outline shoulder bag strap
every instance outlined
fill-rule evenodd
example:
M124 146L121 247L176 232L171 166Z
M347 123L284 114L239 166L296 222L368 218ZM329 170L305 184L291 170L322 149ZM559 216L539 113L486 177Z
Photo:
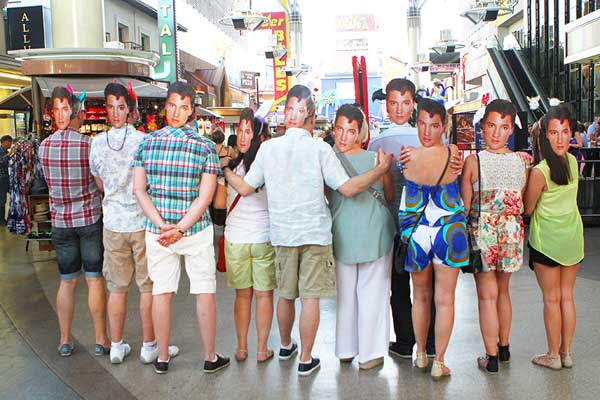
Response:
M432 191L432 193L436 192L439 187L444 176L448 168L450 162L451 156L451 150L449 146L448 149L448 155L445 166L441 174L438 179L437 183ZM411 231L411 232L408 237L408 241L411 238L414 232L418 226L425 212L427 206L430 199L428 199L428 200L416 221L416 222Z
M359 175L346 156L346 155L341 152L336 147L335 151L336 155L349 176L352 177ZM367 190L382 206L389 210L388 205L383 195L372 187L370 185Z
M241 196L239 193L235 198L227 213L227 217L230 214L238 203L241 198Z

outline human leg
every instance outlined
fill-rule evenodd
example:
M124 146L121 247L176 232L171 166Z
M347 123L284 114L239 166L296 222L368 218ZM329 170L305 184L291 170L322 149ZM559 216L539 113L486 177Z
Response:
M358 301L358 344L359 362L364 363L384 357L387 352L390 332L390 313L388 299L389 299L392 255L391 250L387 254L372 262L359 264L356 294Z
M256 302L256 316L257 342L257 352L263 354L267 354L268 350L268 340L271 329L273 317L273 290L255 290ZM257 357L260 362L266 357Z
M78 279L79 278L75 277L74 278L66 279L60 281L56 299L58 322L59 320L60 338L60 344L72 343L71 330L74 312L75 292Z
M395 260L392 260L391 285L391 294L390 301L395 335L396 341L390 345L390 350L399 355L403 354L412 357L412 350L415 343L415 335L413 330L412 311L412 304L410 294L410 273L404 271L400 272L396 271L395 264ZM394 258L395 254L398 240L396 238L394 248Z
M345 264L336 259L337 300L336 305L336 335L335 356L342 360L351 360L359 354L358 311L358 299L357 286L359 270L359 264Z
M251 244L252 270L252 279L256 301L256 309L255 313L257 334L257 361L261 362L271 358L273 354L272 350L268 350L268 340L271 329L274 311L273 302L273 291L276 286L275 267L275 252L270 243Z
M411 273L413 286L413 295L412 318L417 347L417 353L426 353L426 343L430 322L430 313L432 297L432 274L433 266L430 265L421 271L415 271Z
M560 267L561 304L561 312L562 322L561 337L560 352L563 354L569 354L571 350L571 346L576 324L576 310L573 293L577 272L579 268L579 264L566 267Z
M253 289L251 288L240 289L236 289L236 294L234 304L234 318L238 343L237 346L236 359L241 360L245 360L248 352L248 344L247 339L251 316L251 308L253 296Z
M445 352L447 348L453 328L454 320L454 308L455 292L459 269L435 264L434 265L436 276L435 287L436 285L435 301L437 314L436 315L436 323L435 327L436 337L436 355L435 360L444 362Z
M320 298L302 298L301 301L302 306L300 318L300 330L301 352L299 361L302 363L310 362L315 339L320 321Z
M560 340L562 328L561 309L561 272L560 267L552 267L537 263L534 263L534 269L538 283L542 292L544 307L544 322L546 331L548 346L548 354L552 357L558 357L560 348Z
M488 272L479 272L474 275L476 285L478 300L479 318L480 328L484 344L486 354L493 356L497 355L498 338L499 330L499 326L497 306L498 296L498 286L496 274L493 270Z
M205 361L213 361L216 357L215 349L216 327L216 302L214 293L210 294L196 294L196 309L197 319L202 339L204 352L204 357Z
M509 338L512 322L512 306L509 286L512 273L508 272L496 272L498 291L498 297L497 308L499 327L499 339L498 344L503 347L509 345Z
M299 247L274 246L275 252L275 263L277 287L279 291L279 297L277 305L277 315L281 344L282 347L287 348L292 345L291 333L295 318L295 300L298 296L299 255Z

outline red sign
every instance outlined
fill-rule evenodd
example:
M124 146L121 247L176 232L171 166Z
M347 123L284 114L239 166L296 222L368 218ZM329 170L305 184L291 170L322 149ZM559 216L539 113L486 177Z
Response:
M272 110L286 99L288 91L291 86L291 77L286 76L285 70L287 63L287 57L285 56L280 58L274 57L273 61L274 81L274 102L272 108ZM289 39L288 20L286 12L272 12L268 13L261 14L269 18L269 22L261 25L260 30L269 29L275 35L277 36L277 45L283 47L289 51Z

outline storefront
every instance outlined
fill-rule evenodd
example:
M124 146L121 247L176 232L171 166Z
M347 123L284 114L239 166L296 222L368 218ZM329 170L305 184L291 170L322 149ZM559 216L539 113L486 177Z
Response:
M25 135L28 129L30 119L31 103L31 98L23 95L21 90L31 84L31 78L22 75L20 70L21 64L11 57L0 55L0 132L16 137Z

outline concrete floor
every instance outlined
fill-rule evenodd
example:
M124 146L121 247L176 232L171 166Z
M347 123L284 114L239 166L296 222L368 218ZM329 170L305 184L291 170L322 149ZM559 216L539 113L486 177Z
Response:
M514 275L512 285L514 315L511 342L512 359L510 364L501 366L500 375L490 377L477 369L476 359L483 351L478 322L474 282L470 276L461 276L458 284L455 328L445 361L454 373L449 380L437 383L413 368L410 361L386 357L383 368L372 371L359 371L357 364L341 365L334 356L335 328L335 300L329 299L322 301L321 323L314 353L322 358L322 369L307 379L296 375L296 359L286 362L275 360L258 366L253 360L257 336L250 330L250 356L244 364L233 361L230 367L214 375L204 375L201 370L203 355L187 278L182 278L180 290L174 301L172 342L180 346L182 355L174 359L166 376L157 376L150 366L142 366L137 359L141 343L135 290L131 290L125 336L133 348L133 354L122 365L112 366L106 357L93 357L93 331L86 301L87 291L83 282L79 285L73 332L77 348L72 357L63 359L57 355L58 327L54 307L58 276L54 253L38 252L36 248L25 253L23 239L10 235L4 228L0 232L0 336L0 399L180 399L195 398L218 399L294 399L303 398L326 399L451 398L476 399L593 399L600 390L600 268L600 228L586 228L586 256L576 284L576 301L578 309L578 323L573 351L576 365L572 370L552 371L533 366L530 362L531 355L546 351L541 296L533 274L527 267ZM232 357L236 347L232 313L234 292L226 286L225 277L219 273L217 291L218 313L217 350ZM269 343L271 348L278 349L279 336L275 320ZM296 329L293 337L300 338Z

